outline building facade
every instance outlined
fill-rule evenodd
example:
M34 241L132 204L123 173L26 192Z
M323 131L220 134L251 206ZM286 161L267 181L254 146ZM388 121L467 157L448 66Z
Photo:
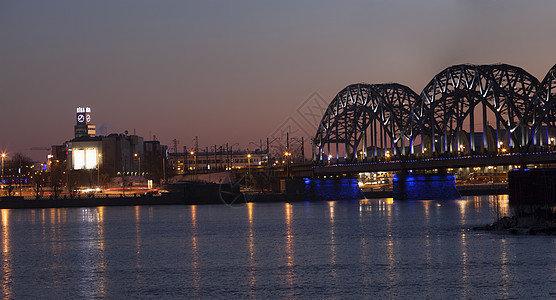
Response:
M187 174L195 171L199 172L220 171L253 167L261 166L266 164L268 156L266 151L238 151L228 152L224 151L208 152L193 152L169 153L168 156L168 162L170 167L174 170L176 174L181 175Z
M92 137L96 136L96 127L92 122L91 109L88 107L78 107L76 115L76 124L74 127L74 138L87 137Z
M67 163L68 170L90 170L100 168L100 172L107 173L111 176L138 176L143 175L145 169L141 169L141 159L144 155L144 143L143 138L135 135L115 134L111 134L107 136L83 137L75 138L67 142L67 150L68 154Z

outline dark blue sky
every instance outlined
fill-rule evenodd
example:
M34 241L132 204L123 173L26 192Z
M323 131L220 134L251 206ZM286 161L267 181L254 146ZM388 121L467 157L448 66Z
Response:
M312 134L310 125L299 110L315 91L328 103L345 85L358 82L377 83L398 82L409 86L419 93L434 75L450 65L463 63L486 64L501 62L519 66L541 79L552 65L556 63L553 16L556 6L555 1L410 1L55 1L23 1L0 1L0 94L2 113L0 124L0 148L12 153L23 152L39 160L47 153L28 151L32 147L46 147L72 139L76 106L90 106L93 112L93 122L106 133L135 132L147 138L155 134L162 143L170 145L174 138L180 141L180 147L193 145L193 139L197 134L201 146L239 143L245 149L273 134L292 119Z

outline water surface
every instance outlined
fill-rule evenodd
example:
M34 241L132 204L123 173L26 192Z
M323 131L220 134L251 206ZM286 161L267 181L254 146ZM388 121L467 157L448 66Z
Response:
M484 196L454 201L429 201L395 202L390 199L294 203L259 203L230 207L226 205L75 208L20 210L1 210L1 247L0 292L3 299L55 298L59 299L128 298L182 299L187 298L371 298L449 298L466 299L535 298L544 299L556 297L556 238L551 236L514 236L472 231L468 228L493 222L497 216L509 213L507 197Z

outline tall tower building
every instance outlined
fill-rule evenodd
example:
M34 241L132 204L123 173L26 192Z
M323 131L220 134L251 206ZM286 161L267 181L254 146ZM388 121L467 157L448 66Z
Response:
M77 109L75 131L75 138L83 137L85 136L92 137L96 136L96 129L95 125L91 123L91 109L88 107L78 107Z

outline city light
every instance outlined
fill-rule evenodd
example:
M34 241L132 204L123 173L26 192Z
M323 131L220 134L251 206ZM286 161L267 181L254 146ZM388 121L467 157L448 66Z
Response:
M97 157L98 159L97 149L86 149L85 152L85 168L89 170L94 169L96 168L97 164Z
M4 183L4 162L6 155L6 153L2 153L1 155L2 167L2 176L1 180L2 184ZM3 189L3 185L2 186Z
M134 153L134 157L138 158L138 173L140 177L141 175L141 159L140 155L139 155L136 153Z
M84 169L85 167L85 151L82 149L73 149L72 153L72 157L73 169L77 170Z
M76 170L86 169L89 170L97 168L97 159L98 157L96 148L90 148L88 149L72 149L72 161L73 169Z
M100 185L100 160L102 156L102 154L98 154L97 172L97 183L99 187Z

